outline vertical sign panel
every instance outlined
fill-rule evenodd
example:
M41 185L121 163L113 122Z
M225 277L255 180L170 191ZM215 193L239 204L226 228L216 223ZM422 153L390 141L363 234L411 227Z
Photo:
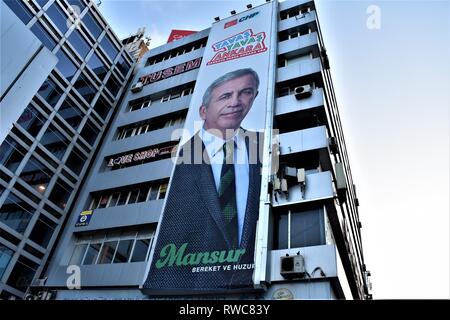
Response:
M273 104L268 99L269 86L270 60L272 29L272 4L268 3L213 24L200 68L185 125L165 204L158 228L158 232L147 277L143 286L144 291L155 294L180 294L243 291L254 288L252 276L254 271L256 227L259 219L259 205L261 190L261 171L266 109Z

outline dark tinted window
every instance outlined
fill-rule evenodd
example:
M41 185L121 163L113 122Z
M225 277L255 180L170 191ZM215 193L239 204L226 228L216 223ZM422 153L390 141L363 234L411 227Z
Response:
M291 248L300 247L312 246L325 244L324 226L323 217L321 210L310 210L312 211L307 211L295 213L292 213L291 218Z
M56 54L59 60L57 65L56 66L59 71L70 81L74 75L77 71L78 68L76 66L61 49Z
M131 253L133 242L135 240L120 240L119 245L118 245L114 260L114 263L121 263L128 262Z
M136 240L136 241L131 262L138 262L145 261L148 249L150 243L150 239L139 239L141 240Z
M16 264L13 269L8 279L7 284L21 291L25 292L32 281L36 272L38 265L25 257L21 256Z
M66 160L66 164L74 173L79 174L84 166L86 162L87 158L79 151L75 148L71 153L67 161Z
M91 83L86 77L84 74L81 74L76 82L75 82L74 86L81 95L85 98L88 103L90 103L94 97L97 91L93 85Z
M45 248L46 248L53 234L55 227L56 229L56 224L44 215L40 215L34 226L32 231L30 235L30 239L39 245Z
M95 142L99 134L99 130L95 125L94 126L90 120L88 121L87 121L83 128L83 129L80 134L90 145L94 145Z
M69 20L67 16L62 10L56 3L53 3L46 11L46 13L54 24L58 27L58 28L63 34L68 30L68 26L67 25Z
M53 172L49 169L42 163L33 156L28 160L28 161L21 173L20 178L34 188L40 193L44 193L53 174Z
M46 117L40 113L37 109L30 104L27 107L22 114L18 120L17 123L21 126L33 136L36 136L39 132L46 120Z
M49 1L47 0L34 0L42 7L46 6L44 5Z
M6 247L5 245L1 244L0 245L0 280L9 264L10 260L14 253L14 251Z
M118 61L117 65L116 65L118 70L121 72L124 77L128 74L128 72L131 67L127 61L126 63L126 61L122 55L121 56Z
M79 7L80 11L81 14L81 10L82 12L86 6L83 2L82 0L65 0L70 4L68 5L75 6Z
M47 101L50 105L54 107L58 101L62 94L62 90L58 87L54 81L50 79L47 79L38 91L42 98Z
M34 34L42 43L44 45L51 51L53 50L56 45L56 42L50 34L46 31L45 30L40 22L36 22L30 29Z
M91 12L87 12L87 13L83 18L82 20L93 36L96 38L101 34L102 30L102 29L92 15Z
M13 172L16 170L23 158L27 151L23 147L10 137L8 136L3 142L0 146L0 163L7 168Z
M90 244L85 257L84 260L83 264L86 265L94 264L96 262L97 258L101 245L100 243L96 243L94 244Z
M58 114L68 123L76 130L80 124L82 120L84 115L83 113L70 98L66 98L66 99L61 105L58 111Z
M104 243L97 263L100 264L106 264L111 263L117 246L118 241L109 241Z
M61 133L51 124L40 140L40 143L48 150L59 159L62 159L65 153L70 142L68 138Z
M120 85L116 78L112 75L111 75L106 84L106 88L112 93L114 97L116 97L120 89Z
M89 51L90 51L91 47L78 30L75 29L71 34L68 39L72 45L83 58L85 58Z
M107 54L112 61L115 59L119 51L116 47L111 40L107 34L101 41L100 44L103 49Z
M111 107L108 101L101 96L100 96L96 103L94 107L94 109L104 120L107 117L111 108Z
M29 223L33 214L34 209L24 201L17 197L10 192L0 209L0 221L11 228L20 233L23 234Z
M55 204L62 209L65 209L68 200L73 190L73 188L71 187L61 179L58 179L49 197L49 200L53 202Z
M22 1L12 0L3 0L18 17L26 24L30 21L33 16L29 9L26 6Z
M288 216L287 214L284 214L280 215L276 215L275 218L275 226L274 245L274 249L283 249L288 248Z
M89 57L88 65L92 70L100 79L101 80L103 80L108 70L105 65L101 60L98 55L94 52L90 58Z

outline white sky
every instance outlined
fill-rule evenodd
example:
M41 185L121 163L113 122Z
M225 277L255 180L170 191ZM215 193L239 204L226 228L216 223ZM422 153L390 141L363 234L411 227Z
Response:
M327 49L353 175L360 204L359 210L362 223L363 248L367 266L372 273L374 299L421 298L449 298L449 108L450 6L448 1L323 1L316 1L322 31ZM120 38L126 37L144 25L152 38L151 48L165 43L171 29L201 30L209 27L215 16L228 17L230 10L243 11L247 3L260 4L265 1L135 1L103 0L100 9ZM369 5L377 5L381 11L381 29L369 30L365 24L369 16L365 11Z

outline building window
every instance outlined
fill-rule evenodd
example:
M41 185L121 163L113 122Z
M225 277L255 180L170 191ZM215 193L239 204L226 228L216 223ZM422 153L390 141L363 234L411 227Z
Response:
M133 240L120 240L114 259L114 263L124 263L128 262L131 255L131 253L133 245Z
M83 153L76 148L74 148L70 154L66 162L66 166L76 174L80 174L85 164L86 164L87 158Z
M133 124L129 126L123 127L118 129L117 140L125 139L129 137L146 133L152 131L177 125L182 125L185 120L185 112L176 114L166 115L150 119L150 120L142 123L138 125Z
M115 59L119 52L119 51L115 46L111 40L108 35L105 35L101 41L100 44L103 49L107 54L111 60L112 62Z
M131 67L129 63L125 60L123 55L121 55L116 66L117 66L117 68L124 77L128 74L129 70Z
M84 255L88 246L88 244L79 244L75 246L75 249L70 260L69 265L81 265Z
M120 82L111 74L106 84L106 87L114 97L116 97L121 87Z
M59 207L64 210L66 208L68 200L70 197L73 190L73 188L71 187L61 179L58 179L49 197L50 202L51 201Z
M86 265L91 264L104 264L117 263L140 262L147 261L149 256L150 249L154 235L154 229L146 230L136 231L124 231L119 234L115 233L99 234L95 237L98 240L92 240L80 238L78 243L75 247L69 263L77 265L82 264Z
M83 22L94 37L96 40L102 32L102 29L96 20L92 15L91 12L87 12L85 16L84 16L82 20Z
M65 0L72 6L78 6L80 9L80 14L83 11L86 6L82 0Z
M25 292L32 281L38 267L38 264L22 256L18 260L13 269L8 279L7 284L21 291Z
M56 157L61 160L63 157L71 141L60 132L51 124L40 140L40 143Z
M0 279L1 279L5 271L8 266L12 256L13 256L14 252L14 251L2 244L0 244Z
M99 78L101 80L103 80L105 77L108 71L108 70L105 65L101 60L98 55L94 52L90 58L88 62L88 65L92 70Z
M43 84L38 91L39 95L50 105L53 107L56 105L63 92L63 91L52 79L48 78Z
M56 42L53 37L49 34L43 26L41 22L37 21L30 29L34 34L42 43L45 46L51 51L55 48L56 44ZM18 1L14 0L10 2L20 2L22 1Z
M108 264L112 262L117 247L118 241L108 241L103 244L98 260L97 264Z
M164 199L167 191L167 188L168 184L166 183L164 184L162 184L159 189L159 193L158 198L160 199Z
M130 204L161 199L164 199L167 189L167 182L161 182L163 183L146 184L134 186L131 186L121 190L107 191L102 192L93 196L93 198L89 206L89 210L99 209Z
M66 98L63 102L59 108L58 113L74 130L77 130L84 116L84 113L78 108L73 100L69 98Z
M23 234L27 227L30 221L34 211L33 207L28 204L10 192L4 202L0 209L0 221L14 230L21 234Z
M83 58L85 58L89 52L91 48L91 47L86 40L81 34L78 30L75 29L70 35L68 39L72 45L80 55Z
M148 250L150 246L151 239L138 239L140 240L136 240L131 261L132 262L139 262L146 261L147 255Z
M56 25L63 35L68 29L68 23L67 23L69 20L65 13L62 10L56 3L53 3L46 11L46 13L49 17L52 22Z
M94 109L100 117L104 120L107 118L111 109L111 105L110 104L106 99L101 96L100 96L95 105L94 104Z
M52 170L48 169L43 163L38 160L33 156L31 156L27 163L20 174L20 178L27 183L37 191L42 194L45 192L53 174Z
M314 209L316 210L311 210L295 212L290 210L275 215L274 232L274 249L280 249L304 247L321 245L325 244L325 230L323 210L321 209Z
M80 134L90 145L94 145L94 144L97 139L99 135L100 130L93 124L91 120L88 120L84 126L83 129Z
M88 265L95 264L97 260L98 254L100 250L101 246L101 243L91 243L89 246L84 259L83 261L83 265Z
M49 0L34 0L41 6L39 7L43 8L48 1Z
M32 19L33 15L27 7L22 1L12 0L3 0L17 16L22 20L24 24L26 24Z
M78 69L76 65L69 59L65 52L61 49L56 53L56 55L59 61L56 66L57 68L66 79L70 82L73 77L77 71Z
M46 249L49 243L52 236L57 225L47 217L41 214L35 224L29 238L37 244Z
M91 103L97 91L90 81L86 78L86 76L82 73L78 78L74 85L75 88L80 94L88 103L89 104Z
M22 160L24 156L27 152L25 148L24 148L18 143L9 136L7 137L0 146L0 163L14 173L17 168Z

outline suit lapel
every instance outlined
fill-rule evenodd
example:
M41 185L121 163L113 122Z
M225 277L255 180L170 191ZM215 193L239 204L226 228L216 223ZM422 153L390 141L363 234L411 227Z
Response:
M258 208L259 206L260 176L260 168L259 161L255 164L249 164L249 186L246 207L244 222L241 241L240 247L247 248L249 242L254 241L253 237L255 236L254 231L256 222L258 218L257 216L259 212ZM247 138L245 141L246 142L247 152L250 152L249 143L257 144L256 139L249 142Z
M201 143L202 147L202 153L205 158L204 159L201 164L197 164L194 166L198 166L199 170L195 170L196 172L195 178L197 184L199 188L201 197L204 202L205 206L221 232L223 238L229 248L231 241L227 236L225 228L226 222L221 212L218 193L216 187L214 178L210 164L209 166L210 161L203 142L197 133L194 137L194 144ZM192 147L192 160L194 156L194 152L195 148Z

